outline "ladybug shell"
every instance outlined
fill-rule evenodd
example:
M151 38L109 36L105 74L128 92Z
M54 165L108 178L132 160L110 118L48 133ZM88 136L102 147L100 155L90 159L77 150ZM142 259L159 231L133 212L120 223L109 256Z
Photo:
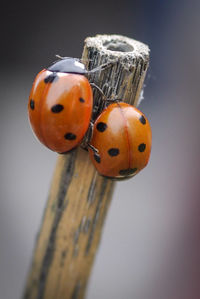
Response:
M100 174L107 177L118 178L131 177L137 173L147 165L150 156L151 146L151 130L149 122L142 112L130 105L125 103L115 103L108 106L100 115L95 122L94 125L93 135L90 144L97 149L97 153L89 147L89 154L94 165Z
M57 72L52 72L48 70L42 70L36 77L30 95L28 109L30 123L35 134L40 141L42 143L50 149L59 153L64 153L70 150L79 144L83 138L89 126L92 111L93 101L92 91L88 79L82 75Z

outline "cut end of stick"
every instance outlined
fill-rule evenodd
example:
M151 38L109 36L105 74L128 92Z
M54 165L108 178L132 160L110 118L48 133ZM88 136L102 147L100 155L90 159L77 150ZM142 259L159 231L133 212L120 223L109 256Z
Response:
M149 61L149 55L150 51L149 47L145 44L133 39L120 35L98 35L94 37L89 37L85 39L85 44L87 44L87 47L98 48L101 52L102 54L110 56L114 58L116 58L120 56L125 57L129 60L129 56L133 58L134 56L138 58L138 55L145 60Z

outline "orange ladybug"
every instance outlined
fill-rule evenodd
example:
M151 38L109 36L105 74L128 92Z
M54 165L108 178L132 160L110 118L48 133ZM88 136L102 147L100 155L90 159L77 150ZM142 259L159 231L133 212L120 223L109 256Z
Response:
M43 70L37 75L33 84L29 99L28 110L30 123L35 134L40 141L42 143L50 149L59 153L66 153L78 145L82 140L89 126L92 112L93 102L93 96L91 87L88 80L85 76L87 72L84 65L75 58L64 58L48 68Z
M131 177L138 173L142 169L146 166L149 160L151 149L151 139L152 141L151 128L149 122L142 112L130 105L122 102L117 102L106 107L94 123L93 134L88 148L90 157L94 165L100 174L104 176L118 179L123 178Z

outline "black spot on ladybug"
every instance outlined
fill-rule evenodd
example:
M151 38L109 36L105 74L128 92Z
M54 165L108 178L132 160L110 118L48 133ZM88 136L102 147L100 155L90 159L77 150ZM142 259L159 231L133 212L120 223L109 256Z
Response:
M146 144L142 143L138 146L138 150L141 152L144 152L146 148Z
M146 124L146 120L144 116L142 114L139 119L142 124L145 125Z
M64 108L64 106L60 104L55 104L57 105L52 106L51 110L53 113L57 113L61 112Z
M99 122L96 126L97 130L100 132L104 132L107 128L107 124L103 122Z
M30 102L30 107L33 111L35 107L35 103L33 99L31 99Z
M100 154L94 153L94 158L97 163L100 163L101 161L101 159L99 155Z
M119 149L117 148L111 148L108 150L108 154L112 157L117 156L119 153Z
M137 168L127 168L129 169L124 169L119 171L119 174L123 176L126 176L134 174L137 170Z
M56 73L51 73L51 74L47 76L44 80L45 83L51 83L57 81L59 77L58 77Z
M70 132L68 133L67 133L64 135L65 139L70 140L75 140L76 139L76 135Z
M82 104L83 103L86 101L84 99L80 97L79 100Z

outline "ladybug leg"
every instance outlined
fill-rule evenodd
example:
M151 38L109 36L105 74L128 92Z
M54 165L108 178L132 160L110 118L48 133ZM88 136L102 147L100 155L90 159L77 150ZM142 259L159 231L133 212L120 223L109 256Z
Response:
M93 134L93 130L94 124L91 120L89 126L89 127L83 140L81 144L81 147L85 149L86 151L89 145L89 143L91 139Z
M110 99L107 98L107 97L103 92L101 88L94 83L90 83L91 86L97 89L100 94L101 94L103 103L103 109L106 107L110 100Z
M98 91L101 95L104 102L105 100L106 102L107 98L100 87L95 84L96 83L91 82L90 85L98 90Z
M99 150L89 143L92 137L93 133L94 123L92 122L90 122L90 126L88 131L89 133L87 134L89 138L87 140L87 148L90 148L93 152L96 157L100 158L99 154Z
M108 62L97 67L91 70L89 70L85 73L88 75L92 74L101 70L104 70L108 68L113 66L116 62L117 61L110 61L112 62Z
M118 103L123 101L120 99L113 98L109 98L108 97L107 102L112 103Z
M102 96L102 100L106 102L113 103L121 102L123 100L119 99L114 98L114 96L113 96L110 98L107 97L104 93L101 88L94 83L92 82L90 82L90 85L98 90L98 91L101 95Z
M99 154L99 152L95 147L90 144L88 144L88 146L95 154Z
M91 120L89 127L87 136L86 143L88 145L92 137L93 133L94 124Z
M88 150L89 147L93 152L95 156L99 158L99 153L98 149L97 149L92 145L90 143L91 137L92 139L93 131L94 123L91 121L86 135L85 136L84 140L81 145L83 149Z
M111 98L108 98L103 92L101 88L94 83L92 82L90 82L90 85L94 88L96 88L101 95L102 96L103 106L104 108L108 106L109 104L113 103L117 103L122 101L121 99L117 99L113 97L115 96L111 96Z
M101 159L100 156L98 149L93 146L94 145L88 144L88 147L93 151L94 159L99 163Z

